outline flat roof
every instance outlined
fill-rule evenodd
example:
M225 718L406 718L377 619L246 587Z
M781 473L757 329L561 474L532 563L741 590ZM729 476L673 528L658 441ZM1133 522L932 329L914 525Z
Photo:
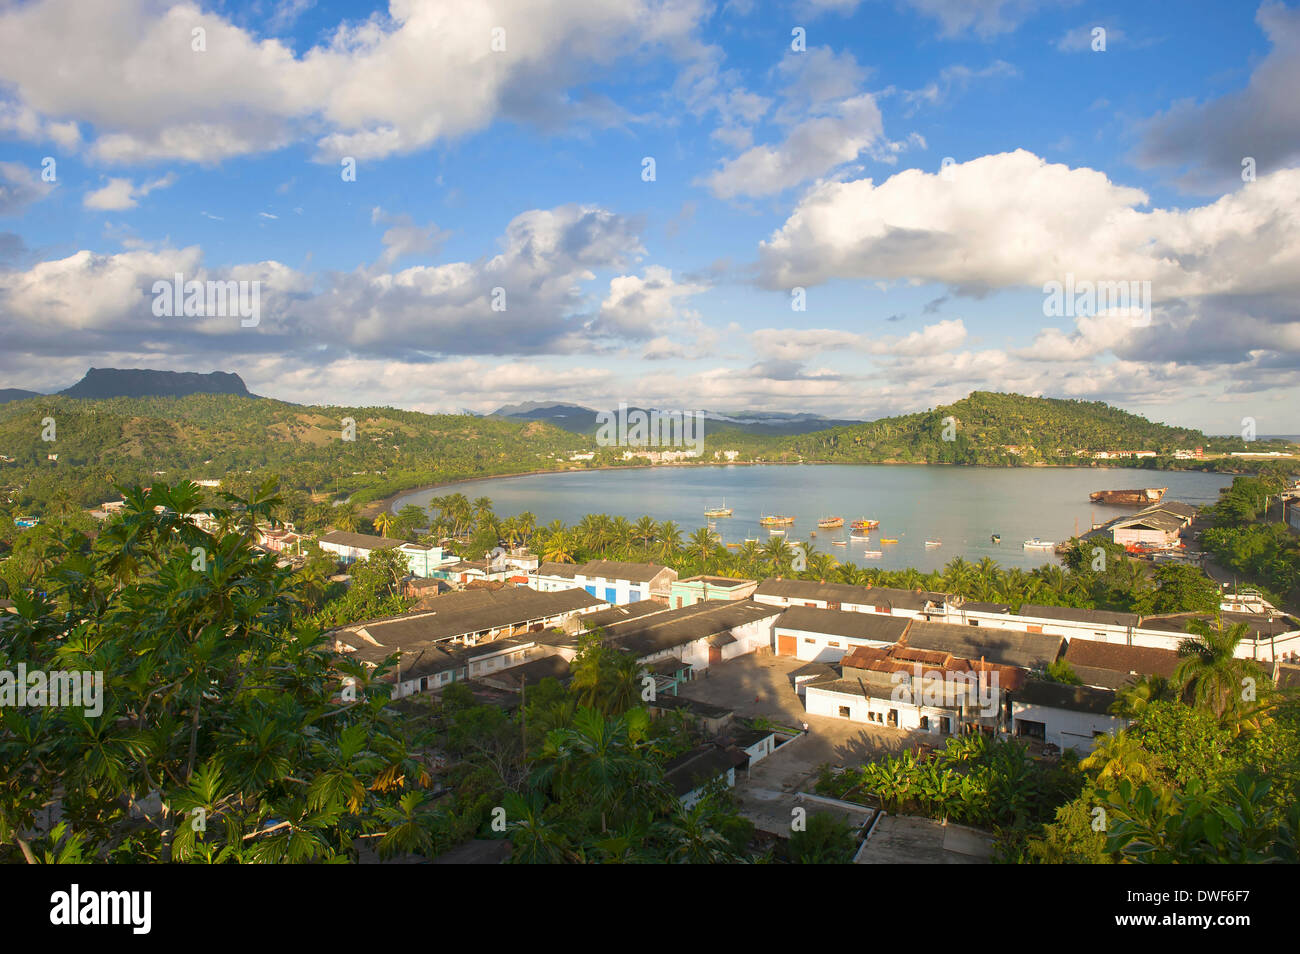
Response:
M910 621L905 618L868 613L806 607L789 607L782 612L776 623L776 628L811 633L896 643L904 634Z
M904 641L911 648L944 651L962 659L975 660L984 659L990 662L1027 669L1043 669L1058 658L1065 641L1063 637L990 627L985 627L912 620Z
M1023 604L1018 615L1024 617L1075 622L1094 623L1100 625L1137 626L1140 619L1137 614L1125 612L1035 604Z

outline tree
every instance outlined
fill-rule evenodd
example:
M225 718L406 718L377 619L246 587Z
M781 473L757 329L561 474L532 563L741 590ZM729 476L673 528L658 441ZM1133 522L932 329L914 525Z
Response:
M396 523L396 519L388 510L382 510L374 519L373 523L377 534L384 537L388 537L390 532Z
M806 817L806 829L792 833L787 848L790 861L796 864L845 864L850 863L857 846L852 830L848 824L837 817L824 813L816 813Z
M1138 602L1139 612L1143 615L1188 612L1217 612L1220 604L1220 592L1217 585L1194 567L1175 564L1166 564L1155 571L1155 589L1143 595Z
M1236 655L1237 646L1250 630L1246 622L1226 626L1217 613L1214 625L1203 619L1189 620L1187 630L1195 636L1180 643L1178 651L1180 661L1172 679L1189 703L1206 706L1221 720L1229 718L1241 724L1243 720L1257 713L1258 696L1269 683L1268 678L1257 665Z

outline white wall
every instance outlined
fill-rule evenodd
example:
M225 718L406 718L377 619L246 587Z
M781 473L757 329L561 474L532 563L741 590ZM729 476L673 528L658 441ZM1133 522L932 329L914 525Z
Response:
M1083 755L1089 754L1095 746L1094 733L1113 734L1129 725L1129 720L1117 716L1078 712L1046 706L1013 702L1013 718L1011 730L1014 736L1017 732L1016 724L1022 720L1045 723L1045 741L1056 745L1062 749L1071 748Z

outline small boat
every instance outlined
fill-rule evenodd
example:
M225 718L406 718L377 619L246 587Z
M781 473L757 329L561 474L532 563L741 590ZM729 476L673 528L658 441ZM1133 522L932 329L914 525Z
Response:
M795 522L794 516L778 515L763 515L760 520L760 525L766 527L786 527L793 526Z
M1041 549L1050 550L1055 548L1056 543L1051 541L1043 541L1036 537L1029 540L1024 541L1024 549Z
M769 536L785 536L787 531L783 529L769 529Z
M894 544L898 543L898 538L881 538L880 542L883 544Z
M837 516L825 517L818 520L818 527L821 529L835 529L844 526L844 518Z
M991 535L991 541L996 544L1001 544L1001 538L1000 534L995 533Z
M727 508L725 505L725 498L721 507L707 509L704 516L714 518L725 517L729 517L733 516L734 508Z
M883 552L878 550L870 550L862 552L863 557L868 559L875 558L880 558L883 556Z
M866 539L869 535L869 531L864 529L859 529L855 528L850 531L850 536L856 539Z
M861 519L852 522L851 528L855 530L862 530L867 531L879 528L879 521L872 519Z
M941 541L927 540L925 542L925 547L930 548L942 546Z
M847 547L847 541L841 540L831 540L833 546L843 547Z

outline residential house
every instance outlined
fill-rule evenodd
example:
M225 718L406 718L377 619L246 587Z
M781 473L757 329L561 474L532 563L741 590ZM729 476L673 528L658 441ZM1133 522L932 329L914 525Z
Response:
M322 549L338 556L340 563L348 565L359 560L367 559L371 553L379 550L394 549L405 555L407 559L408 571L414 576L422 578L432 577L446 562L441 547L415 543L367 534L338 531L331 531L318 538L317 542Z
M583 589L613 605L620 605L647 599L655 599L665 603L669 601L672 583L677 579L677 571L657 564L598 560L583 564L542 563L528 575L528 586L543 592L550 592L572 588Z
M671 583L669 605L676 608L711 599L740 600L751 597L758 585L758 581L754 580L715 576L701 575L684 579L675 580Z
M1016 737L1043 742L1063 750L1071 748L1083 756L1094 750L1096 736L1115 733L1127 727L1130 720L1109 713L1117 693L1111 689L1031 679L1011 693L1012 731Z
M882 647L891 645L901 639L909 625L909 619L858 612L793 606L781 612L773 628L774 647L777 654L815 662L837 663L849 651L860 646Z

